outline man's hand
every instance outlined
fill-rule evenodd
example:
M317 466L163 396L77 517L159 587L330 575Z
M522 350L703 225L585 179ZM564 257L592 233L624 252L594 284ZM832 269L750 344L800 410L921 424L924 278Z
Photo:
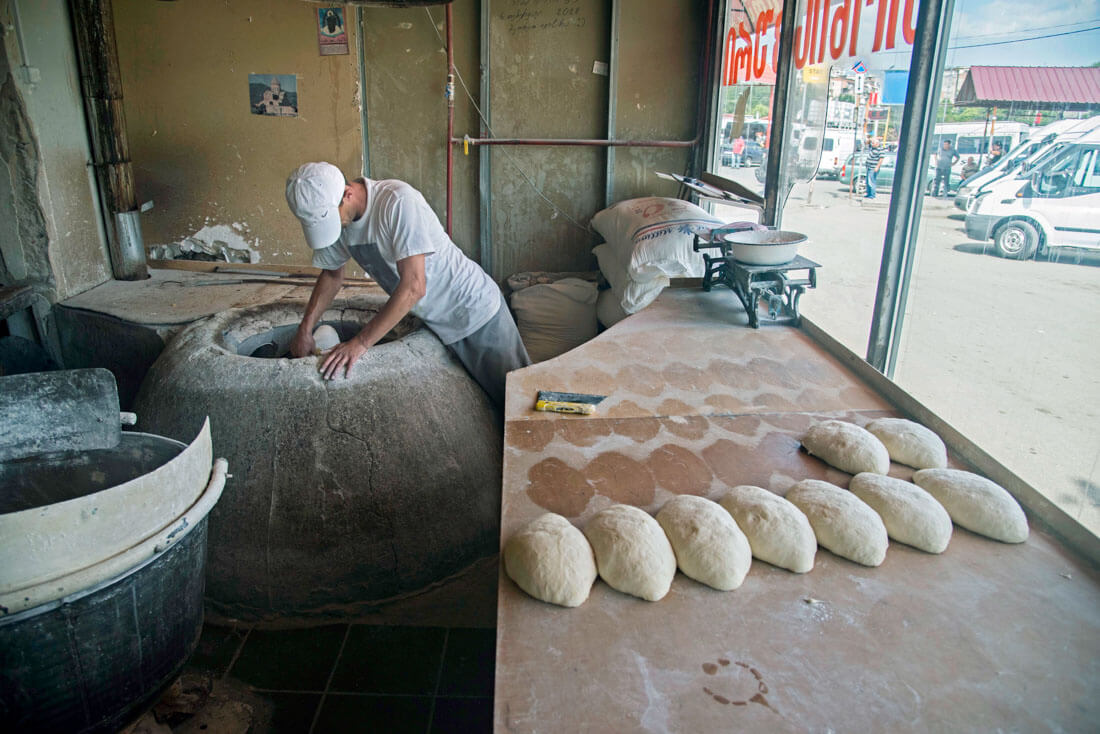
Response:
M292 356L298 358L308 356L312 354L315 348L315 341L309 330L303 331L300 327L296 333L290 345L290 352Z
M342 366L345 379L351 367L361 356L367 352L368 348L356 337L346 342L342 342L328 351L321 365L320 370L324 379L329 380L334 379Z

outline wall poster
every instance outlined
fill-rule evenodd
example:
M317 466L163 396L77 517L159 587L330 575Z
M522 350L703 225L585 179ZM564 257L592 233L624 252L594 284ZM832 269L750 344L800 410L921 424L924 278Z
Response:
M294 117L298 117L297 83L295 74L248 74L251 110L253 114L264 115Z
M317 9L318 33L319 52L321 56L348 54L348 46L347 35L344 23L344 7L323 7Z

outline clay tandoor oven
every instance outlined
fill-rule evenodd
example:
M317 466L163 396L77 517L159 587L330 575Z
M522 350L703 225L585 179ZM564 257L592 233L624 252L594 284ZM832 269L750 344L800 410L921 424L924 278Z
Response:
M497 551L502 438L499 419L483 391L430 330L410 316L363 356L346 379L323 380L318 371L319 357L292 359L285 356L305 305L296 301L228 311L193 325L178 335L151 368L135 405L141 429L172 437L194 435L204 416L209 415L215 447L228 459L233 478L210 518L207 599L212 611L242 620L354 616L413 594L460 572ZM328 310L323 317L346 341L383 305L385 297L367 295Z

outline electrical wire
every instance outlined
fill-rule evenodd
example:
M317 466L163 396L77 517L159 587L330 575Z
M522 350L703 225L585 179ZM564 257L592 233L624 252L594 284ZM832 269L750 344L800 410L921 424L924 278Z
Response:
M1100 30L1100 24L1092 27L1059 33L1017 39L974 44L949 46L949 50L965 49L1003 45L1053 38Z
M961 35L954 37L954 41L959 41L1000 36L1006 36L1014 34L1032 32L1051 30L1059 28L1065 28L1090 23L1095 23L1100 22L1100 18L1093 18L1074 22L1030 28L1025 30L1018 30L976 35Z
M556 214L560 215L576 228L589 234L593 231L590 226L586 226L579 223L541 191L507 149L501 148L500 152L512 165L537 195L553 209ZM465 82L456 64L454 70L456 76L466 95L489 134L490 139L497 137L492 129ZM423 8L431 21L431 26L440 42L446 47L446 42L440 33L429 8ZM447 145L453 144L449 139Z

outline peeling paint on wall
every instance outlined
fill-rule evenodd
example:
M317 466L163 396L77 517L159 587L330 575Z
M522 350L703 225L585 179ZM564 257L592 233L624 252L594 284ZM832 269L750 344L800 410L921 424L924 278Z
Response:
M251 245L242 235L250 232L247 224L236 222L230 225L222 224L207 226L175 243L153 245L149 249L149 258L159 260L196 260L219 261L238 263L258 263L261 259L257 239L253 239Z

